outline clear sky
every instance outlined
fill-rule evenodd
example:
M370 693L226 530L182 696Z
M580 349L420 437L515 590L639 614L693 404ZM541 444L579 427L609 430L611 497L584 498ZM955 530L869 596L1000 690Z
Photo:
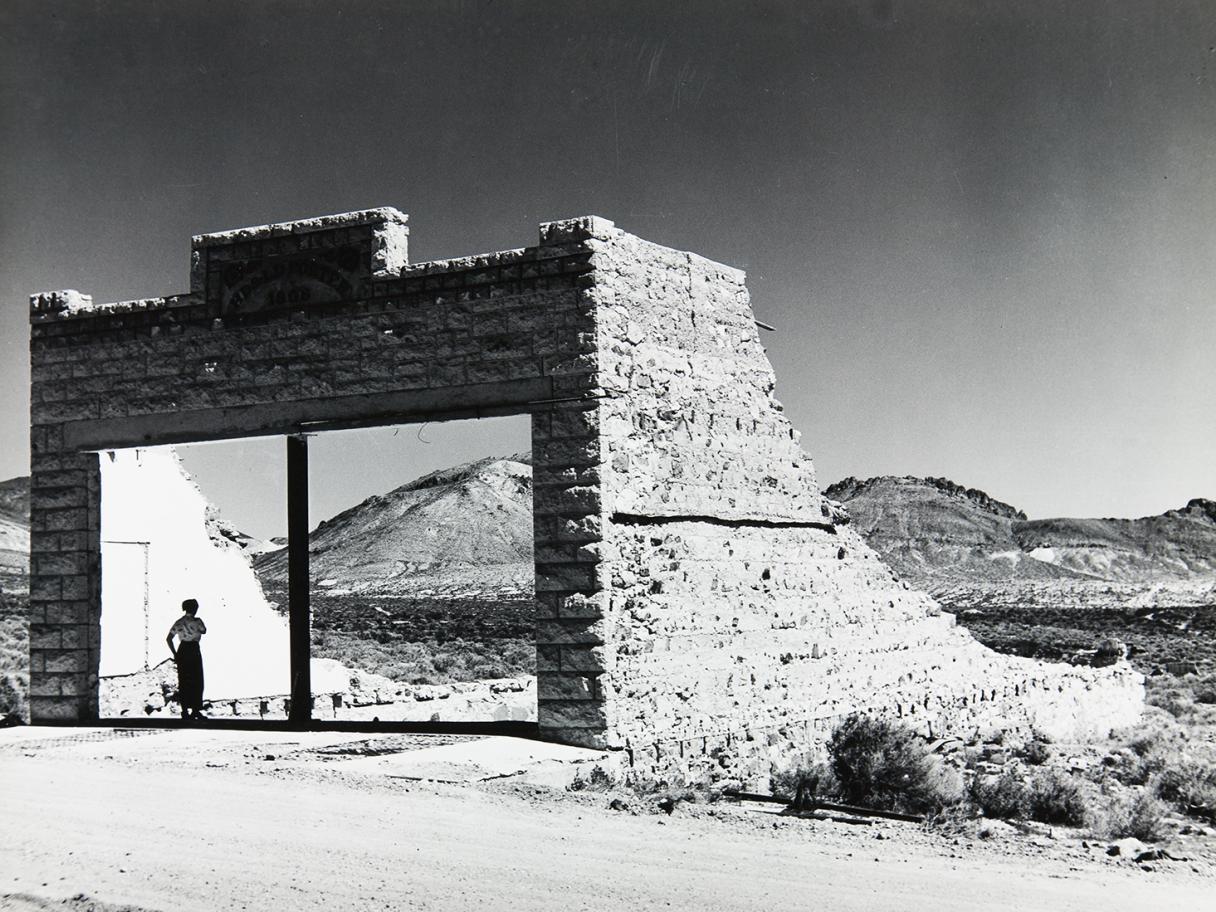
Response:
M186 290L191 234L386 204L410 212L414 261L533 244L539 221L593 212L645 237L747 269L756 314L780 329L765 336L783 400L826 484L847 474L934 474L982 489L1035 515L1132 516L1159 512L1216 492L1216 9L1209 0L1092 0L655 3L573 2L85 2L5 0L0 18L0 478L27 472L27 294L72 286L106 301ZM385 454L370 445L342 457L353 479L385 466ZM498 441L459 439L451 457L481 456ZM517 450L515 431L503 434L502 451Z

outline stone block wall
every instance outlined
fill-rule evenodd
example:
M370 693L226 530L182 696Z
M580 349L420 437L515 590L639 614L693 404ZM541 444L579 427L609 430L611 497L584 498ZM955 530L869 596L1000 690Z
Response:
M599 307L601 385L607 393L603 431L614 479L609 491L611 512L651 517L708 515L720 519L753 519L766 522L791 521L831 524L832 509L818 491L812 462L773 394L777 380L760 343L742 272L695 255L664 248L619 231L606 231L588 242L595 252L592 294Z
M31 502L29 626L30 644L30 705L32 721L45 720L95 718L97 711L97 680L100 651L100 475L96 454L66 451L59 426L34 424L31 434Z
M908 590L847 525L847 516L819 492L812 464L774 395L775 379L758 336L742 273L696 256L651 244L592 217L543 224L536 247L415 265L407 264L405 216L386 209L195 238L188 295L96 307L79 293L52 293L32 299L33 586L32 667L34 720L91 718L96 715L98 530L97 449L505 413L532 414L539 727L542 737L624 751L635 776L764 780L772 765L823 741L835 721L856 709L901 718L932 734L963 733L992 724L1070 737L1132 722L1141 711L1142 681L1127 669L1080 670L995 655L953 625L928 596Z

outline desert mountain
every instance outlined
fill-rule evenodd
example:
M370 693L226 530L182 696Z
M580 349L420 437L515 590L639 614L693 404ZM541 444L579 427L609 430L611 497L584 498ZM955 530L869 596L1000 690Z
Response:
M1015 536L1015 526L1027 519L1023 513L974 489L966 489L944 479L883 476L864 480L849 477L827 488L825 495L844 504L856 528L890 565L902 574L917 581L957 579L964 580L1049 579L1074 576L1072 572L1034 558L1022 551Z
M311 572L317 585L330 591L424 595L482 595L494 593L529 593L532 587L532 478L530 454L490 458L429 474L382 495L374 496L320 524L310 535ZM255 557L255 568L268 588L286 587L287 551L276 551Z
M845 505L859 531L896 570L933 590L952 583L1075 579L1135 583L1195 582L1216 579L1216 502L1195 499L1180 509L1141 519L1054 519L1028 520L1022 512L975 489L967 489L944 479L884 476L862 480L848 478L829 487L824 493Z

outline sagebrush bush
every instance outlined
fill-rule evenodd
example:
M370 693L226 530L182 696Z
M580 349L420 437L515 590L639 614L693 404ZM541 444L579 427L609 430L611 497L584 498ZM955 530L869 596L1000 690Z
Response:
M836 727L827 745L831 769L835 776L839 795L846 802L872 808L917 813L933 813L959 802L963 796L962 780L958 773L946 767L939 757L930 753L922 739L910 729L862 715L852 715Z
M1135 795L1110 796L1089 809L1089 826L1095 836L1105 839L1116 839L1131 837L1147 842L1159 841L1164 835L1164 823L1168 810L1167 804L1148 790Z
M1216 765L1191 758L1181 758L1165 765L1151 783L1155 794L1174 805L1180 811L1198 819L1216 823Z
M1029 815L1031 802L1030 789L1022 777L1013 769L1007 769L999 776L978 776L972 781L969 793L972 804L987 817L1001 819L1023 819Z
M1029 798L1028 813L1032 819L1044 823L1073 826L1081 826L1087 822L1087 804L1077 781L1070 775L1049 769L1040 769L1032 776L1028 785Z
M0 717L11 714L26 718L28 713L28 693L29 685L28 666L29 654L28 623L23 615L0 618ZM20 607L24 613L24 601Z
M1146 703L1151 706L1155 706L1164 710L1176 719L1186 718L1193 709L1195 701L1194 696L1188 687L1172 687L1171 688L1154 690L1146 698Z
M11 715L24 719L28 717L28 678L24 675L12 673L0 673L0 718Z
M1167 724L1153 724L1123 732L1118 738L1120 745L1105 761L1115 779L1126 785L1145 785L1155 775L1164 769L1181 751L1183 739L1181 731L1174 722Z
M586 775L576 775L568 787L569 791L607 791L614 785L611 775L602 767L596 763Z
M1047 761L1051 755L1051 748L1047 742L1038 738L1035 738L1024 745L1019 754L1025 762L1031 765L1041 765Z
M643 802L636 807L652 813L662 812L671 815L676 808L685 803L716 802L722 794L705 783L697 785L673 785L664 779L630 778L624 783L624 787Z
M987 817L1010 820L1030 819L1049 824L1080 826L1088 821L1088 803L1079 783L1071 775L1051 769L1039 768L1027 779L1024 770L1008 768L998 776L978 776L972 781L969 794L972 805Z
M773 795L790 801L794 810L810 810L817 800L828 800L840 798L839 783L830 764L824 760L809 758L773 775L771 782L771 790Z

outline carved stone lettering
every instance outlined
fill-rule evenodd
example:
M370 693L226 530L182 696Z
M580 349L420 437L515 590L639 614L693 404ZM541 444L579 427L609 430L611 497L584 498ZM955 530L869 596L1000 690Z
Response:
M293 254L226 262L212 270L209 289L221 315L254 313L293 307L339 302L355 296L357 286L367 269L361 269L364 254L358 247L345 247L336 249L303 251Z

